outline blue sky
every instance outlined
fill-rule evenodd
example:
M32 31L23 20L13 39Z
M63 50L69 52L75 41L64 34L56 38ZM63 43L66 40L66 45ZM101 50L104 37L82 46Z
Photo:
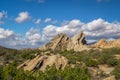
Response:
M105 38L109 40L113 39L118 38L120 37L120 22L120 8L119 10L120 4L120 0L0 0L0 45L13 48L19 48L34 47L38 47L43 44L48 42L51 38L59 33L65 33L71 36L82 30L86 33L87 38L88 42L96 41L97 40L101 38ZM99 34L103 31L105 33L101 34ZM71 27L72 24L72 29Z

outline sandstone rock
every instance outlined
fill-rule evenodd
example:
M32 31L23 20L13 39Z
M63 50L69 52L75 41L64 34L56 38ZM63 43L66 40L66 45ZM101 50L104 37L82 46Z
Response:
M26 64L31 60L26 60L26 61L18 66L17 69L22 68L25 66L26 66Z
M57 59L57 55L52 55L48 57L43 61L43 63L40 69L40 70L44 71L47 67L47 66L51 67L56 61Z
M114 75L111 76L103 79L101 80L116 80Z
M100 76L98 76L102 73L101 72L98 67L88 67L89 73L90 71L91 79L92 80L100 80Z
M120 59L120 54L116 54L115 56L114 54L115 59Z
M23 68L26 72L26 70L29 71L36 71L34 70L39 69L44 72L46 70L47 66L51 67L51 66L55 65L55 66L57 70L62 69L63 71L66 66L68 62L68 61L64 56L60 56L59 54L55 55L48 55L50 56L46 55L40 56L39 55L34 58L35 59L25 61L25 62L17 67L17 69Z
M118 39L110 41L106 41L105 39L102 39L100 40L96 43L92 45L92 47L101 48L107 48L120 47L120 39Z
M87 44L86 43L85 39L85 35L82 31L80 32L72 37L73 38L69 38L66 34L59 34L53 38L50 42L50 43L47 44L40 47L39 49L41 50L45 50L49 49L54 50L72 50L77 51L88 50L89 49Z
M53 50L65 50L66 48L67 43L68 45L69 37L65 34L59 34L53 38L50 43L47 44L40 47L39 49L42 50L52 49Z
M96 67L88 67L88 69L92 77L98 76L100 74L100 70Z
M114 67L109 67L108 65L104 64L105 65L100 65L98 66L101 71L103 71L103 73L108 75L111 74L111 73L114 69Z
M24 70L29 70L27 71L35 70L35 68L37 68L39 64L43 61L44 57L37 56L37 57L31 60L26 64L28 65L24 67Z
M82 31L80 32L76 35L72 37L67 46L67 50L72 50L73 48L74 51L78 51L87 50L88 49L87 46L85 39L85 35Z

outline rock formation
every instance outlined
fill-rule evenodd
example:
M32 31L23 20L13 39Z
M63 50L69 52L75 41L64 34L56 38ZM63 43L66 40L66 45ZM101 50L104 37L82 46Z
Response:
M47 44L42 46L41 48L40 46L40 50L45 50L49 49L56 50L65 50L66 48L67 43L68 45L69 37L65 34L59 34L53 38L50 43Z
M107 48L120 47L120 39L113 40L111 41L107 41L104 39L100 39L97 43L93 44L92 47L99 48Z
M103 80L116 80L114 75L113 75L111 76L110 76L106 78L102 79Z
M66 34L59 34L52 39L51 42L47 44L40 47L39 49L41 50L45 50L49 49L54 50L72 50L76 51L87 50L88 48L88 47L85 40L85 35L82 31L80 32L72 37L73 38L69 38Z
M64 56L60 56L59 54L55 55L49 55L51 56L45 55L41 56L39 55L34 58L35 59L25 61L25 62L17 67L17 69L23 68L26 72L26 70L29 71L34 71L38 69L42 70L40 71L45 71L45 70L49 65L49 67L55 65L55 66L57 70L62 69L63 71L66 66L68 62L68 61Z
M87 50L88 49L85 39L85 34L83 32L79 32L79 33L73 36L69 41L67 46L67 50L72 50L73 48L74 51L78 51Z

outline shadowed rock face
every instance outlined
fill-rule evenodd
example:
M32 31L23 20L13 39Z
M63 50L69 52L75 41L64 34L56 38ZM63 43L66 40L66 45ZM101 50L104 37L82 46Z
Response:
M23 68L26 72L26 70L29 71L34 71L38 69L42 70L40 71L45 71L45 69L49 66L50 67L54 65L55 65L55 66L57 70L62 69L63 71L66 66L68 62L68 61L64 56L60 56L58 53L57 55L53 55L47 56L48 55L39 56L39 55L34 58L35 59L25 61L25 62L17 67L17 69Z
M107 48L120 47L120 39L113 40L111 41L107 41L104 39L100 39L97 43L93 44L92 47L101 48Z
M47 44L40 47L39 49L42 50L52 49L53 50L70 50L79 51L88 49L85 39L85 35L82 31L80 32L72 37L73 38L69 38L66 34L59 34L53 38L50 42L50 43Z

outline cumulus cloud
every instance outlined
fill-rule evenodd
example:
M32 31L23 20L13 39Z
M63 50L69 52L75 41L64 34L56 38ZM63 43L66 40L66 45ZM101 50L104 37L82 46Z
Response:
M94 21L88 23L82 28L84 32L85 30L86 35L91 38L95 39L96 38L100 39L101 38L108 38L106 39L111 38L116 38L120 37L120 23L116 23L112 22L114 23L110 23L100 18L96 20L92 20Z
M32 28L26 32L26 33L25 37L23 37L19 34L14 32L14 31L6 29L0 28L0 45L2 46L6 46L7 47L20 49L21 48L31 48L38 47L46 41L45 37L41 36L40 33L39 29L36 29Z
M27 32L26 33L26 37L29 43L33 45L36 45L40 43L41 35L40 36L40 31L38 29L34 29L32 28Z
M10 30L5 30L2 28L0 28L0 40L3 39L10 38L8 37L15 36L14 32Z
M96 19L87 23L81 22L80 20L76 19L70 21L65 24L60 26L50 25L45 26L41 32L39 29L30 28L27 32L26 31L25 37L22 37L18 34L11 30L0 28L0 45L4 45L17 48L34 47L38 47L42 44L46 43L47 42L52 38L58 34L60 33L64 33L69 35L71 37L81 31L83 31L85 33L87 42L90 43L94 42L102 38L104 38L108 40L113 40L117 38L120 38L120 23L118 22L110 22L104 20L104 19L98 18L100 19Z
M38 24L36 25L40 24L41 20L42 19L38 19L35 21L35 24Z
M43 30L43 34L48 38L51 39L51 38L59 33L65 33L69 35L70 36L71 36L79 32L80 31L84 31L85 35L86 34L88 42L91 41L89 42L95 41L101 38L105 38L107 39L114 38L112 39L116 38L120 38L120 23L116 23L112 22L112 23L106 21L100 18L98 19L97 19L87 23L84 23L79 20L76 19L68 22L67 24L60 26L50 25L46 26Z
M0 24L4 24L4 21L1 19L6 18L7 18L7 12L6 11L2 11L1 13L0 11Z
M80 30L84 24L85 23L83 23L79 20L75 20L77 19L71 21L67 24L62 26L58 26L50 25L46 26L43 30L43 34L47 37L51 39L52 37L59 33L63 33L68 34L71 36L75 34L80 31Z
M15 47L17 45L22 44L22 41L20 39L20 35L15 33L14 31L6 29L0 28L0 45L7 46L8 47L12 47L10 46Z
M21 23L30 19L29 13L25 11L26 12L20 12L17 18L15 18L15 21L19 23Z
M47 23L52 21L52 19L50 18L46 18L44 22Z

